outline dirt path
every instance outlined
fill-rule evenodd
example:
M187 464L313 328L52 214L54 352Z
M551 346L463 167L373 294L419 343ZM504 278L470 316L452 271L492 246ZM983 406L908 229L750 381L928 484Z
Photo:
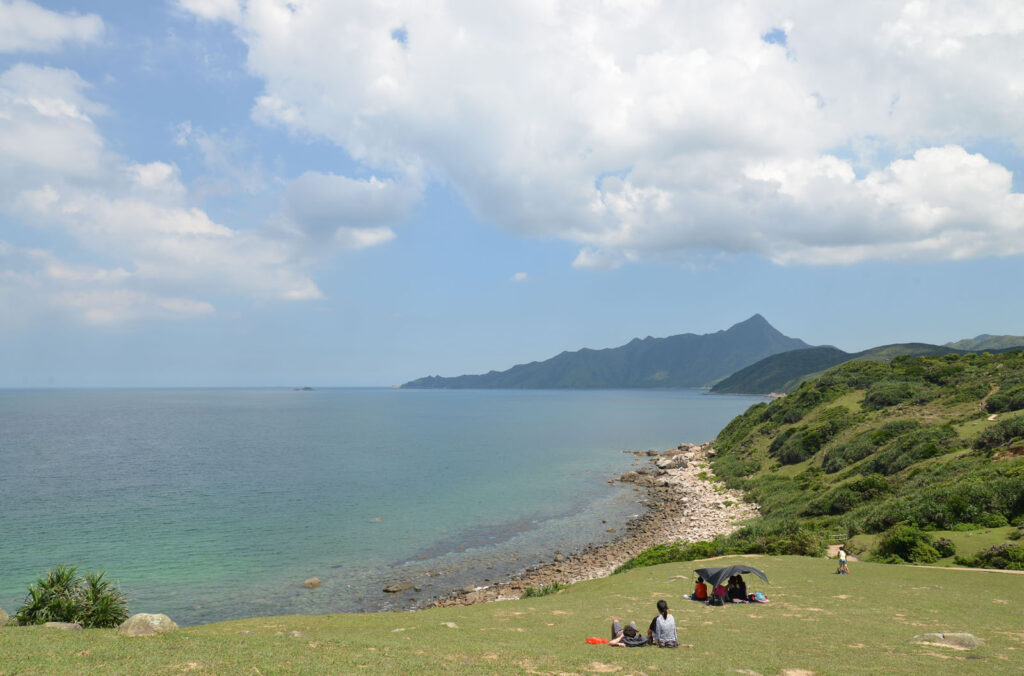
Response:
M957 567L937 566L914 564L904 564L910 567L946 570L968 572L1000 573L1007 574L1024 575L1024 571L1010 570L977 568Z

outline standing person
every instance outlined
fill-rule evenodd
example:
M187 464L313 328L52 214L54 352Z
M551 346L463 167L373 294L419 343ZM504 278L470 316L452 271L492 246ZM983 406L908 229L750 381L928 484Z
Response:
M849 574L849 570L847 562L848 555L845 549L845 544L841 544L839 548L838 554L839 560L839 567L838 574Z
M657 603L657 607L659 614L655 616L650 625L648 633L648 638L651 644L659 647L668 648L677 648L679 645L674 617L668 613L668 607L667 602L660 599Z

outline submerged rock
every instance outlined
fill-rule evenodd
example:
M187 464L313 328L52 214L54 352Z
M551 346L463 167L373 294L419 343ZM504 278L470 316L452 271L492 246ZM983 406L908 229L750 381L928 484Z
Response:
M303 581L303 585L308 588L316 588L321 586L321 580L317 577L312 577Z
M163 614L157 614L139 613L130 617L118 627L118 633L127 636L137 636L150 635L156 633L170 631L178 629L178 625L167 616Z
M413 583L408 581L401 581L389 585L384 588L383 591L390 594L398 593L412 589L413 589Z

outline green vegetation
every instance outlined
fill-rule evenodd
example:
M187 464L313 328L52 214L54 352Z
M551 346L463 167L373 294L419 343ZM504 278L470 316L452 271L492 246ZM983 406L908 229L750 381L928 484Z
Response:
M964 351L987 351L1000 350L1017 347L1024 347L1024 337L1020 336L1004 335L992 335L984 334L978 336L973 339L963 339L959 341L947 343L946 347Z
M522 594L522 598L530 598L541 597L556 593L564 589L568 589L569 585L555 582L546 586L542 584L538 588L530 587L526 587Z
M584 349L573 352L565 352L545 361L517 365L505 371L454 377L429 376L406 383L403 388L493 388L516 389L573 388L679 388L708 386L744 367L773 354L809 347L803 341L783 336L760 315L755 316L726 330L704 335L685 334L662 338L635 339L626 345L602 350Z
M123 594L109 582L103 579L106 573L89 573L82 577L78 575L76 567L58 566L29 586L25 604L14 614L14 620L21 625L35 625L50 622L75 622L87 628L116 627L128 618L127 602Z
M711 392L726 394L764 394L793 392L804 382L818 377L828 368L853 361L890 361L898 357L919 356L936 357L949 354L969 354L972 350L1002 352L1022 348L1024 338L1008 337L1021 342L980 347L960 347L960 343L942 346L919 343L894 344L876 347L856 353L847 353L832 347L814 347L771 355L736 372L713 387ZM901 397L912 399L917 394L909 383L879 383L879 391L872 393L868 400L869 406L876 402L883 406L899 403ZM956 373L958 367L938 366L929 373L925 383L942 385ZM985 392L971 392L975 399L984 396Z
M950 562L958 545L935 539L925 531L999 528L1024 517L1024 411L1021 392L1024 388L1024 352L1018 350L992 355L956 354L895 358L891 362L853 361L835 367L813 381L803 383L792 394L768 404L755 405L719 433L714 469L728 487L743 490L748 499L760 503L764 526L795 523L815 532L882 533L872 554L880 561ZM977 555L978 566L1013 565L1017 550L995 543L992 555Z
M571 592L521 600L403 613L253 618L188 628L148 637L128 638L106 628L67 633L40 627L0 628L0 672L15 674L370 674L677 673L727 674L746 669L769 676L797 669L820 674L875 674L881 671L905 674L959 673L965 676L1019 673L1024 640L1020 627L1020 609L1024 604L1024 585L1019 575L851 563L852 575L836 576L834 562L802 557L759 556L663 565L572 585ZM763 591L772 603L713 608L681 599L690 592L697 567L747 563L765 571L772 584L749 578L750 591ZM645 626L653 616L657 599L666 599L679 627L680 641L695 645L692 650L620 649L585 644L585 636L607 636L613 617ZM985 641L983 646L970 652L910 643L909 638L922 633L968 631Z

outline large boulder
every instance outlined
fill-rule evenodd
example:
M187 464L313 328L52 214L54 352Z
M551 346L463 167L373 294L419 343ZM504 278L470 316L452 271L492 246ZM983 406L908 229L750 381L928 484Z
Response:
M680 455L676 455L674 456L664 456L656 460L655 464L659 469L664 470L681 468L685 468L687 464L686 458Z
M68 631L81 631L84 629L80 624L71 622L47 622L42 626Z
M156 633L170 631L177 629L178 625L172 621L169 617L163 614L157 614L139 613L130 617L118 627L118 632L123 635L128 636L137 636L150 635Z

